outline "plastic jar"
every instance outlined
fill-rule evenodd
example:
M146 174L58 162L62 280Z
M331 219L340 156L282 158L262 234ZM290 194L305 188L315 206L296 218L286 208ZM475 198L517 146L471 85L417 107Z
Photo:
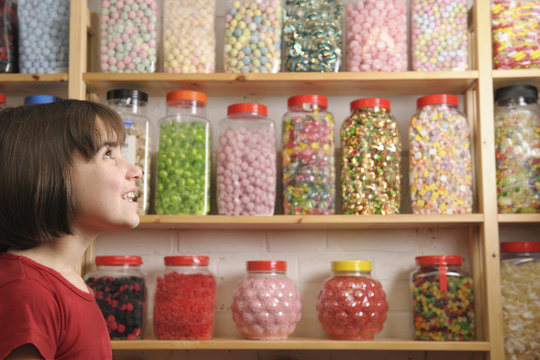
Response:
M146 295L145 278L140 269L143 260L138 256L96 256L95 261L95 270L85 275L85 281L88 287L93 291L95 299L104 316L111 339L122 339L132 340L141 338L144 327L146 307Z
M540 107L538 103L538 93L536 87L529 85L515 85L497 89L495 93L495 138L498 210L501 213L536 213L540 212L540 144L538 137L540 133Z
M161 340L206 340L212 337L214 318L214 310L216 291L216 282L212 273L208 270L209 258L205 256L168 256L164 257L165 269L157 278L156 290L154 300L153 324L155 336Z
M267 109L265 105L254 103L239 103L228 106L228 117L219 122L217 160L217 202L219 215L273 215L275 206L276 188L276 144L274 122L267 118Z
M138 212L140 216L148 213L150 202L150 178L151 168L150 151L152 130L150 120L143 114L148 100L148 95L140 90L117 89L107 91L107 103L112 108L122 117L124 125L126 129L126 138L121 150L122 156L132 164L136 165L142 169L142 178L137 181L137 185L138 191L131 200L138 202Z
M285 214L293 215L314 214L334 214L335 210L334 121L333 115L327 111L328 101L326 97L319 95L299 95L288 98L288 112L284 114L282 122L282 167L283 205Z
M232 73L278 73L281 68L281 46L282 12L281 0L226 0L224 45L224 64L225 72Z
M157 160L155 206L157 214L173 214L206 215L209 211L210 171L210 125L206 117L206 106L207 98L205 94L197 91L174 91L167 94L167 116L159 120L159 139Z
M17 72L18 64L18 57L17 40L18 32L17 5L11 0L0 0L0 73L12 73Z
M416 268L411 275L412 302L415 336L416 340L434 340L438 341L451 340L474 340L475 326L474 300L473 289L473 278L461 268L462 262L461 256L447 255L437 255L435 256L416 256Z
M68 73L70 19L70 0L45 1L41 0L18 0L18 5L19 39L19 72L24 73Z
M238 285L234 293L231 307L233 319L239 332L247 339L262 340L285 340L295 329L301 317L301 296L293 281L286 277L286 261L247 261L247 275Z
M375 335L382 331L388 308L385 293L380 282L374 279L371 274L372 266L371 261L358 261L332 261L332 274L324 283L318 295L317 306L318 318L322 325L325 332L334 339L341 340L373 340Z
M411 0L410 4L411 22L411 46L412 70L421 71L463 71L468 69L468 17L467 0L459 0L443 2L436 0Z
M24 98L24 105L44 104L51 103L58 101L62 101L63 99L62 98L50 95L32 95Z
M401 174L400 170L401 148L398 125L390 111L390 101L382 98L366 98L353 101L350 105L351 113L341 126L341 167L342 206L343 214L398 214L400 209L400 194Z
M214 27L216 0L165 0L163 15L163 50L164 72L171 73L213 73L215 69L215 47L216 39Z
M101 0L100 27L100 66L102 72L129 73L151 73L156 71L158 46L159 12L159 5L158 0L141 0L119 1Z
M538 355L538 335L540 331L540 302L538 297L540 293L540 241L522 241L518 242L501 242L501 284L503 319L503 330L505 341L505 359L535 359Z
M458 108L458 97L448 94L436 94L422 97L417 100L417 112L411 119L408 135L409 143L409 170L411 205L414 214L464 214L472 212L473 196L471 143L469 125L465 117Z
M2 93L0 93L0 111L6 108L6 95Z
M407 71L408 67L407 8L407 0L347 0L346 14L347 38L347 65L348 71L376 72L383 71Z
M341 0L313 0L309 1L299 0L287 0L284 9L284 19L283 34L284 50L283 55L284 71L293 72L339 72L343 62L342 16L343 6Z

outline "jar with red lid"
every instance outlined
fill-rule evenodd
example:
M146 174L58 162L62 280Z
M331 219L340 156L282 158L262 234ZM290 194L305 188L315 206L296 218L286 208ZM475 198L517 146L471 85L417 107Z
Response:
M467 214L472 212L473 200L472 165L471 138L468 121L458 108L459 101L457 96L449 94L435 94L422 97L417 100L417 113L412 117L409 127L408 135L409 143L409 176L411 207L414 214Z
M95 269L85 275L85 283L91 289L105 319L111 340L132 340L141 338L144 327L146 307L146 295L145 278L140 269L142 258L138 256L96 256L95 261Z
M335 150L334 139L334 119L332 113L327 111L328 101L326 96L308 94L295 96L288 98L288 111L284 115L282 121L282 185L284 214L290 215L318 214L322 215L335 214L335 175L334 154Z
M473 280L469 273L462 269L462 257L454 255L437 255L433 256L416 256L416 268L411 275L412 302L415 336L416 340L454 341L467 340L475 340L475 322Z
M247 275L238 285L234 293L231 308L234 321L239 332L247 339L264 340L285 340L295 329L301 317L301 296L293 281L286 276L286 261L247 261Z
M376 334L382 331L388 308L385 293L380 282L372 277L372 263L368 261L356 260L352 261L332 261L332 273L323 285L318 295L317 306L318 318L322 325L325 332L334 339L341 340L372 340Z
M538 357L538 344L540 329L540 241L518 241L501 243L501 287L503 318L503 329L505 344L505 353L506 359L534 359Z
M382 98L365 98L353 101L350 105L351 113L342 125L340 134L341 140L341 156L342 210L344 214L398 214L400 209L400 193L401 175L400 171L401 147L398 125L390 111L390 101Z
M209 257L205 256L168 256L164 257L165 270L158 275L154 299L153 324L155 336L162 340L206 340L212 337L215 313L216 282L214 276L208 269Z
M223 215L254 215L269 216L274 214L276 191L276 144L274 124L272 120L267 117L267 106L256 103L239 103L228 106L226 118L221 120L218 125L217 176L217 198L218 214Z

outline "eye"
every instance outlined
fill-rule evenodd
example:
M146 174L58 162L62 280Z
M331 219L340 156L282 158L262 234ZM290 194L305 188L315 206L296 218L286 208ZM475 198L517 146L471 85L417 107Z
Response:
M108 159L114 159L113 154L113 148L109 146L107 146L104 153L103 158Z

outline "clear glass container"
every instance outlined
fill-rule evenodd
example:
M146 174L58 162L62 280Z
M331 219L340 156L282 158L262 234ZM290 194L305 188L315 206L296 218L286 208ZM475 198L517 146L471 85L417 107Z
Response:
M104 316L111 340L133 340L142 338L145 323L146 303L146 293L145 278L140 268L142 261L141 256L96 256L95 261L95 269L85 275L85 282L92 291L96 301Z
M0 0L0 73L13 73L18 71L18 49L17 45L18 37L18 28L17 3L11 0Z
M172 214L205 215L209 213L210 173L210 155L211 149L210 124L206 117L206 106L207 98L205 94L197 91L174 91L167 94L167 116L159 120L159 136L157 160L155 206L157 214Z
M276 145L275 130L273 121L267 117L267 109L265 105L254 103L239 103L228 106L228 116L219 122L217 159L217 202L219 215L258 215L269 216L274 214L276 194L277 169L276 158Z
M318 295L316 308L318 313L318 318L325 332L332 338L338 340L373 340L375 335L382 331L388 308L385 293L380 282L372 277L372 265L370 261L355 260L351 261L332 261L332 273L324 283Z
M458 97L448 94L435 94L422 97L417 100L417 113L412 117L409 127L408 135L409 145L409 178L411 205L414 214L465 214L472 213L473 199L472 164L471 137L468 121L458 108Z
M293 281L286 276L286 261L247 261L247 275L238 285L234 293L231 307L233 319L239 332L247 339L260 340L286 340L291 333L293 333L301 317L301 296Z
M154 300L153 323L155 336L161 340L207 340L212 338L215 313L216 283L214 276L208 269L209 257L205 256L166 256L164 260L165 270L158 275Z
M149 120L144 114L144 110L147 104L148 98L147 94L139 90L117 89L107 91L107 103L112 108L122 117L124 125L126 129L126 138L121 150L122 156L132 164L136 165L142 169L142 177L137 182L138 192L130 199L138 203L138 211L139 215L147 214L150 206L151 155L150 157L151 147L152 126Z
M343 123L341 129L341 166L342 210L344 214L398 214L400 209L400 194L401 174L400 170L401 152L401 144L398 125L390 111L390 101L382 98L366 98L353 101L350 105L351 114Z
M282 185L284 214L291 215L316 214L335 214L335 173L334 156L335 152L334 137L334 119L332 113L327 111L328 101L326 97L319 95L299 95L288 98L288 112L284 114L282 121Z
M51 95L43 95L39 94L41 95L34 95L28 96L24 98L24 105L45 104L63 100L62 98Z
M411 274L410 279L412 295L413 319L415 338L419 340L452 341L475 340L475 319L473 281L471 275L462 269L462 257L453 255L436 255L434 256L416 256L416 268Z
M509 360L536 359L539 353L538 344L540 329L540 241L517 241L501 243L501 287L503 319L503 329L505 344L505 358Z
M540 107L538 103L538 93L536 87L529 85L514 85L496 89L495 94L495 143L498 209L499 213L540 213Z

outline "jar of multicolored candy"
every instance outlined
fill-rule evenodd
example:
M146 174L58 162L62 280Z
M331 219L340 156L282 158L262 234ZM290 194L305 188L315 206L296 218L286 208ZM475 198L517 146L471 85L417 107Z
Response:
M238 285L234 293L231 307L233 319L239 332L247 339L262 340L285 340L295 329L301 317L301 297L293 281L286 276L286 261L247 261L247 275Z
M211 141L210 136L210 124L206 117L206 108L207 98L205 94L197 91L172 91L167 94L167 115L159 120L159 134L157 160L155 202L155 209L157 214L171 214L206 215L209 211Z
M453 341L468 340L475 340L475 323L474 302L473 281L471 275L462 269L462 257L451 255L437 255L435 256L416 256L416 268L411 276L412 301L415 336L417 340Z
M224 64L225 72L232 73L278 73L281 68L281 49L282 9L281 0L226 0L224 51Z
M208 269L209 257L205 256L167 256L164 258L165 270L158 275L154 297L153 326L155 335L159 340L206 340L212 337L215 313L216 282L214 276Z
M282 122L282 171L283 201L284 213L290 215L317 214L335 214L335 178L334 155L335 150L334 139L334 119L332 113L327 111L328 101L325 96L308 94L289 97L288 102L288 112L284 114Z
M505 353L506 359L534 359L538 357L538 336L540 329L540 303L539 299L540 289L540 241L520 241L516 242L501 242L501 284L503 319L503 330L505 342Z
M217 160L217 203L219 215L260 215L269 216L274 214L277 176L275 128L273 121L267 117L267 109L265 105L254 103L239 103L228 106L228 116L219 122Z
M343 38L342 21L343 4L341 0L286 0L284 8L283 40L284 44L284 70L290 72L339 72L343 63Z
M317 306L318 318L322 325L325 332L334 339L341 340L373 340L375 335L382 331L388 308L385 293L380 282L371 276L372 266L371 261L333 261L332 266L332 274L325 282L318 295Z
M472 169L471 139L468 121L458 108L458 96L447 94L436 94L422 97L417 100L417 113L412 117L409 127L408 137L409 141L409 176L411 205L414 214L464 214L472 212L473 198Z
M495 141L498 209L499 213L540 213L540 143L539 139L540 129L540 107L538 103L538 93L536 87L529 85L515 85L497 89L495 93Z
M401 175L400 171L401 147L398 125L390 111L390 101L382 98L366 98L353 101L350 105L351 114L343 123L341 129L341 158L342 210L344 214L398 214L400 209L400 193Z
M151 156L150 158L151 146L152 126L149 120L144 114L144 110L147 104L148 99L148 95L144 92L138 90L120 89L107 91L107 101L109 106L119 113L123 120L124 125L126 129L126 137L121 149L122 156L132 164L134 164L141 168L143 173L142 178L137 181L137 193L130 193L127 198L138 203L138 213L141 215L147 214L150 206L150 194Z
M2 40L0 43L0 73L10 73L17 72L18 66L18 52L17 45L18 29L17 4L11 0L0 0L0 37Z
M140 339L144 328L146 307L146 296L145 277L141 271L142 259L138 256L96 256L95 261L95 269L85 275L85 281L87 285L93 292L96 302L100 308L106 322L109 333L111 339L129 340Z

